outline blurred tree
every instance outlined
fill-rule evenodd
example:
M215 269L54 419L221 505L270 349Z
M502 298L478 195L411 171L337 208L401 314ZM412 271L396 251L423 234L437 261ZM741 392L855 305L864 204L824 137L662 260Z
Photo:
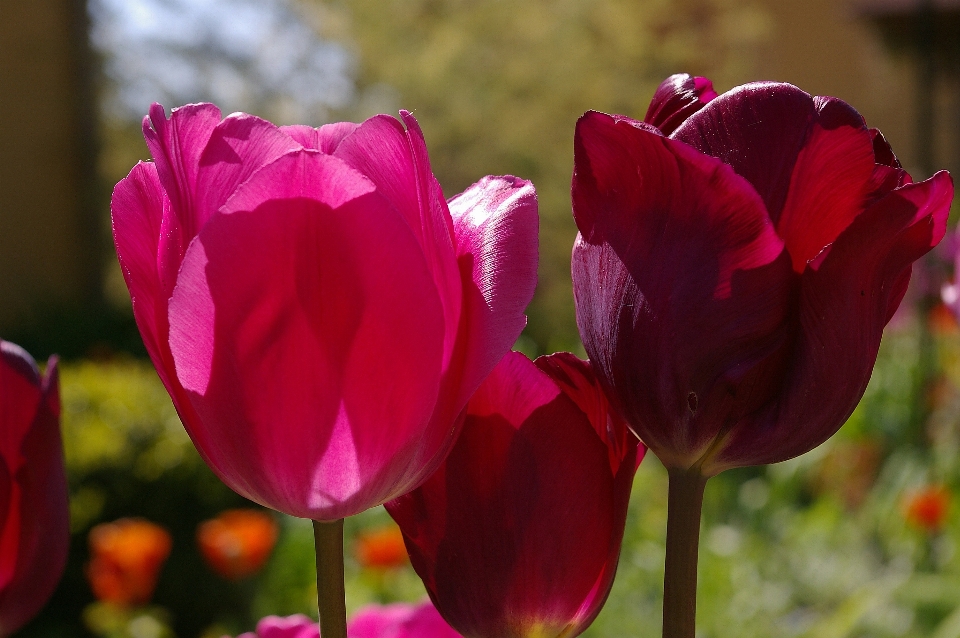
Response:
M353 120L402 107L414 112L424 129L434 170L449 197L486 174L512 173L535 182L539 195L541 218L541 261L538 293L529 311L526 349L541 352L579 347L572 302L568 259L576 231L570 214L569 189L572 166L572 139L575 121L585 110L595 109L642 118L656 85L670 73L687 72L711 77L722 92L734 77L743 77L768 29L768 19L755 0L528 0L520 3L501 0L300 0L323 36L353 44L358 59L356 112L350 114Z

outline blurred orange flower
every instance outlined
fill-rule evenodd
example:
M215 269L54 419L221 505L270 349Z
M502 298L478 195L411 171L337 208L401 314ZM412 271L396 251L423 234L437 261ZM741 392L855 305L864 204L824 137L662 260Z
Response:
M402 566L409 562L401 531L396 525L390 526L362 532L358 535L355 545L355 558L363 568L388 569Z
M200 551L207 563L216 573L229 580L237 580L253 575L261 569L271 553L278 535L278 527L273 517L265 512L251 509L238 509L225 511L215 518L201 523L197 531L197 540Z
M931 485L910 494L905 501L905 516L909 523L928 532L936 532L941 529L946 519L950 504L951 496L947 488L941 485Z
M92 558L86 567L86 576L97 599L121 606L133 606L147 603L152 596L161 567L171 551L172 541L170 534L163 528L146 520L134 518L125 518L114 522L97 525L89 533L88 540Z

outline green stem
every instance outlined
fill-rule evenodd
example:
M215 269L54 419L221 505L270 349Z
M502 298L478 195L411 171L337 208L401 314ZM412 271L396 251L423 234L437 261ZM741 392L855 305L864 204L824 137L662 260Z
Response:
M697 468L687 470L669 470L667 533L664 584L663 623L663 638L695 638L697 577L697 571L700 525L703 495L707 478L702 476Z
M321 634L325 638L346 638L346 622L343 547L343 518L330 523L313 520L316 556L318 604Z

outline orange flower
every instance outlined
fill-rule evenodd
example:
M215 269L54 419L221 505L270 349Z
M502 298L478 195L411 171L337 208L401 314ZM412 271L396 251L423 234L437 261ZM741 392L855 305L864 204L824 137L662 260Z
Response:
M278 527L272 516L259 510L242 509L224 511L216 518L202 522L197 531L197 540L200 551L209 566L222 577L231 580L238 580L254 574L262 568L274 547L278 533Z
M147 603L153 594L160 568L170 553L172 544L171 536L165 529L146 520L134 518L124 518L111 523L97 525L89 533L88 540L92 557L86 568L86 575L94 594L99 600L122 606L133 606Z
M355 544L355 556L359 564L364 568L389 569L405 565L408 561L407 554L400 529L395 525L362 532L358 537Z
M942 527L946 519L950 504L950 493L947 488L941 485L932 485L910 494L906 500L905 507L905 515L908 521L913 525L931 533L939 531Z

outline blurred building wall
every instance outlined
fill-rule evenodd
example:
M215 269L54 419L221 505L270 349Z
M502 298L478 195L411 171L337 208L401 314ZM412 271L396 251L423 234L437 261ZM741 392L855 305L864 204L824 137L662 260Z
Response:
M0 336L18 329L36 313L49 308L79 308L98 302L100 287L100 234L96 177L96 126L90 49L87 40L87 14L84 0L1 0L0 5L0 201Z
M813 94L839 97L857 108L870 126L881 130L906 168L917 178L925 178L917 142L917 103L925 92L919 85L916 53L909 50L891 51L865 10L871 3L866 0L850 1L824 0L762 0L770 17L771 31L756 60L757 78L790 82ZM934 105L934 134L933 167L959 170L955 114L957 110L956 72L952 69L943 69L931 92Z

